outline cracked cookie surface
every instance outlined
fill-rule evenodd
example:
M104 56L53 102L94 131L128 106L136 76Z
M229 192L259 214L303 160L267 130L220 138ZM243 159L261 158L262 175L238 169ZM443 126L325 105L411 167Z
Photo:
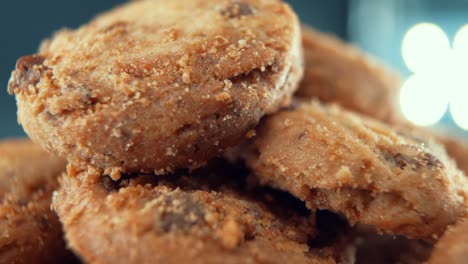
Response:
M443 148L435 143L414 138L406 134L395 132L392 128L370 119L346 111L335 105L323 105L315 101L301 103L296 109L281 112L266 119L257 131L257 136L244 154L247 162L262 184L270 185L288 191L308 204L309 208L319 208L332 210L343 214L353 223L367 224L387 233L403 235L412 238L428 238L440 236L447 226L454 223L458 217L465 213L468 186L466 177L447 156Z
M258 0L229 1L205 0L182 1L147 0L127 3L95 18L90 23L75 30L61 30L43 44L37 54L20 58L9 82L9 92L16 95L20 122L32 139L46 149L55 151L75 164L88 164L111 171L114 179L119 179L119 172L140 172L164 174L178 168L198 167L231 145L235 144L251 129L256 126L262 115L274 112L280 107L288 104L303 71L299 20L288 5L280 1Z
M316 98L324 102L336 103L349 110L372 117L383 122L398 126L403 126L410 130L416 129L429 137L434 137L439 143L444 145L449 155L456 160L458 166L466 175L468 171L468 143L456 137L448 135L442 135L408 124L400 112L398 94L401 84L398 74L351 45L344 42L335 37L317 31L307 26L302 26L302 32L305 66L304 77L297 91L297 96L303 98Z

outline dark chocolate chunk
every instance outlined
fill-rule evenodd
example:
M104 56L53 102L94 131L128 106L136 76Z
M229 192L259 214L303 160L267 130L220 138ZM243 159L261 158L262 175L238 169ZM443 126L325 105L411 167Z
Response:
M252 15L255 13L255 9L248 4L242 2L236 1L232 1L230 5L220 13L223 15L231 19L235 18L238 19L244 16L247 16Z
M112 178L108 176L102 176L100 180L102 186L106 191L110 193L111 192L115 191L119 189L119 182L117 181L112 180Z
M165 232L176 231L188 232L193 226L203 224L205 221L205 211L203 206L199 202L195 201L191 198L189 194L183 193L175 193L165 198L166 207L164 212L161 217L160 225L161 229Z
M26 89L30 85L36 85L40 80L42 76L44 71L49 69L43 65L45 58L41 55L32 55L28 56L25 56L18 59L13 77L9 84L8 91L11 95L20 89Z

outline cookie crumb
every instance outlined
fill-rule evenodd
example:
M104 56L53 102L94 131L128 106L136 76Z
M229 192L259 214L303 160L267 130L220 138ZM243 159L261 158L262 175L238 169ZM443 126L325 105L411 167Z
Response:
M256 131L252 129L253 130L249 130L246 134L245 137L248 139L250 139L256 136Z
M112 180L116 181L120 180L122 176L119 168L109 168L105 170L104 174L109 175Z
M66 167L67 174L71 177L73 178L77 176L79 172L78 168L77 168L71 164L68 164Z
M225 222L220 230L218 230L217 235L219 238L223 246L227 249L234 249L239 246L242 242L244 237L244 234L240 226L236 221L232 220L229 220Z

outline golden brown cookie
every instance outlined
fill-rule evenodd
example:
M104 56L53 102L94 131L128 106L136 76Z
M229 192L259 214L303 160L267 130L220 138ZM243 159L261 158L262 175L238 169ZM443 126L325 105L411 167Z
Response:
M1 201L0 208L0 263L60 263L73 260L72 254L65 249L65 244L62 237L62 229L58 219L54 212L50 210L52 192L58 185L57 178L65 169L65 163L61 160L44 152L28 140L10 140L0 142L0 197Z
M162 174L178 168L197 167L219 154L227 147L236 143L267 113L273 113L281 106L287 105L302 75L302 53L299 21L289 6L281 1L259 0L192 0L147 0L130 2L99 16L77 30L62 30L44 43L37 54L20 58L9 82L9 92L16 95L20 122L32 139L47 149L55 151L75 164L83 163L107 169L116 180L120 172L142 172Z
M317 98L324 102L331 102L339 104L346 108L375 118L387 122L394 122L401 119L400 114L398 97L400 85L400 80L397 74L376 61L356 48L332 36L321 33L307 26L303 26L302 31L304 51L305 67L304 78L298 90L297 95L304 98Z
M240 181L238 172L226 165L220 165L216 170L211 166L191 174L179 173L175 175L157 177L150 175L123 176L121 180L116 182L92 169L77 172L73 166L68 167L68 175L64 176L61 187L54 197L54 207L64 225L69 245L86 261L92 263L287 263L335 263L336 252L329 246L328 250L312 249L308 244L317 234L312 216L302 203L284 193L286 198L273 190L257 189L248 192Z
M449 228L448 230L436 245L433 253L428 263L431 264L443 264L447 263L456 264L464 264L468 263L468 219L464 219L459 221L456 225Z
M450 157L452 157L456 162L459 169L463 171L468 176L468 141L449 135L436 135L438 141L442 143Z
M436 237L443 233L447 225L453 224L459 216L464 214L466 209L468 184L465 176L447 156L443 148L429 140L425 143L396 132L386 125L346 111L335 105L322 105L317 102L305 102L293 110L284 111L265 120L257 131L257 136L245 155L249 165L262 183L286 190L307 203L308 207L329 209L343 214L353 223L361 223L372 226L387 233L404 235L410 238L425 238Z
M387 123L406 126L412 126L402 116L399 109L399 99L398 95L401 83L399 75L356 48L330 35L318 32L307 26L303 26L302 31L305 65L304 77L297 92L297 97L308 98L317 98L324 102L331 102L339 104L343 107L374 118ZM468 174L468 144L459 139L449 136L441 136L428 131L423 133L435 137L438 142L444 145L449 155L454 159L461 170Z

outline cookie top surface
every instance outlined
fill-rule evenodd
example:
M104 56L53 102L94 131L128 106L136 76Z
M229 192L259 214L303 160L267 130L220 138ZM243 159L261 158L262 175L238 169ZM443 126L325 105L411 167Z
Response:
M285 198L276 192L259 189L250 192L240 185L237 180L239 175L223 165L220 171L213 172L212 167L195 172L191 175L183 174L167 176L141 175L127 176L116 182L92 170L77 172L70 166L68 175L63 178L62 186L54 197L54 207L64 224L69 245L87 261L101 263L183 263L189 261L193 263L282 263L289 261L296 263L335 263L332 255L312 250L307 243L317 234L312 216L299 201L300 210L296 210L298 201L289 196ZM226 184L226 178L232 180ZM223 172L229 174L219 175Z
M346 108L372 117L385 122L396 122L403 119L400 113L398 96L400 85L400 79L397 73L389 69L384 65L365 53L335 37L315 30L303 25L302 32L304 50L305 70L304 77L298 90L298 96L306 98L317 98L324 102L331 102L339 104Z
M52 192L58 185L57 177L65 170L65 163L56 157L46 153L28 140L11 140L0 142L0 249L0 263L50 263L50 261L63 261L72 259L72 255L66 249L62 237L61 226L56 216L50 209Z
M436 245L434 250L428 263L431 264L440 264L447 263L460 264L468 262L468 223L467 219L462 219L455 225L451 227Z
M47 149L55 151L75 164L82 163L127 172L169 172L177 168L196 167L218 154L226 147L236 143L253 127L264 114L274 112L281 106L287 104L302 74L302 60L299 22L293 11L281 1L261 0L223 1L211 0L176 1L149 0L130 2L101 15L77 30L62 30L44 43L37 54L20 58L9 82L9 91L17 97L19 120L32 139Z
M466 177L447 156L443 148L429 140L427 142L408 133L396 132L390 127L375 121L346 111L335 105L322 105L317 102L306 102L299 105L295 110L285 111L266 119L260 127L249 151L245 154L247 162L262 183L274 186L290 192L307 203L312 208L323 208L342 213L353 223L357 222L373 226L387 233L404 235L411 238L429 238L440 235L448 225L453 224L457 218L465 213L468 186Z

